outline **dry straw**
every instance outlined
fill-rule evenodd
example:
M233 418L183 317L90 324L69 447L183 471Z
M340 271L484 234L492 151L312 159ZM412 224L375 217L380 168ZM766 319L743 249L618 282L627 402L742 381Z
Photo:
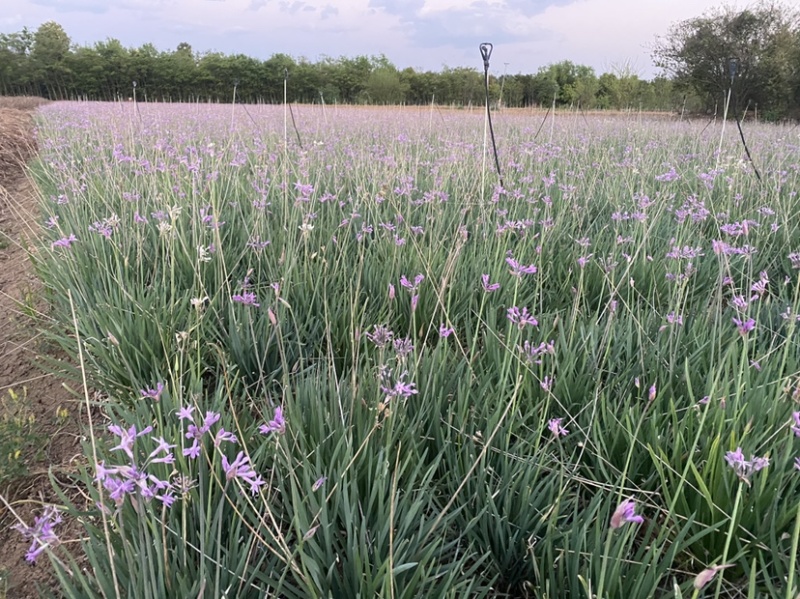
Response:
M45 101L39 98L17 97L0 97L0 183L8 182L22 172L26 163L35 155L37 150L36 140L33 130L34 123L31 112Z

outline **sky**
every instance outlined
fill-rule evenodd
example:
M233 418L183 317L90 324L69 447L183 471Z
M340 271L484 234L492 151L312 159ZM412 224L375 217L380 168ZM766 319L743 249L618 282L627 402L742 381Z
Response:
M541 67L564 59L590 66L597 72L631 72L648 79L659 73L649 56L656 36L666 34L671 24L697 16L720 4L720 0L1 0L0 33L19 31L25 26L33 30L46 21L55 21L62 25L74 43L85 45L113 37L129 48L151 42L160 50L172 50L181 42L188 42L196 52L217 51L228 54L243 53L263 60L278 52L315 61L324 56L384 55L399 68L412 67L425 70L464 66L482 69L483 65L478 47L484 41L494 45L490 68L494 74L534 73Z

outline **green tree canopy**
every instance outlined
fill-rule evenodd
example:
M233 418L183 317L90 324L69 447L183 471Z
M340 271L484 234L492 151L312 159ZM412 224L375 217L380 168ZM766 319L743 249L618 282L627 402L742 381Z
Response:
M680 22L672 27L667 35L657 41L653 54L655 63L674 78L678 85L695 91L704 98L709 106L719 102L731 85L735 97L739 103L752 102L776 114L785 114L796 102L793 91L798 67L796 59L798 48L798 15L796 11L769 1L763 1L758 5L740 10L731 7L717 8L699 17ZM738 61L736 76L732 79L728 68L732 58Z

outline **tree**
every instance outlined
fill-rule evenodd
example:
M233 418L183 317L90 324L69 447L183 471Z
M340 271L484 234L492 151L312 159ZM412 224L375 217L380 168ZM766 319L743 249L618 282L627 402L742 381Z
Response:
M558 104L565 105L575 104L583 108L592 108L595 104L597 95L600 90L600 85L593 69L587 66L574 64L570 61L562 61L540 68L531 83L531 90L536 102L542 105L548 105L553 102L554 95Z
M369 76L366 83L365 91L368 96L371 103L380 104L400 104L404 102L406 95L410 89L410 85L402 80L399 73L394 66L384 66L374 70Z
M731 84L734 97L738 103L753 102L777 115L786 112L793 101L791 80L796 64L792 64L792 56L798 40L798 16L796 12L766 0L751 8L739 10L730 7L715 9L700 17L683 21L673 26L666 36L657 40L653 54L656 65L675 78L676 84L705 98L707 107L721 101ZM738 59L738 68L733 82L729 70L729 59Z
M33 45L30 53L30 57L33 68L34 79L46 97L53 99L66 97L65 79L69 71L66 67L66 60L70 51L70 39L61 25L52 21L42 23L33 35Z
M35 93L32 89L32 75L30 65L30 55L33 44L33 35L26 27L20 32L0 35L0 90L4 94L30 94Z

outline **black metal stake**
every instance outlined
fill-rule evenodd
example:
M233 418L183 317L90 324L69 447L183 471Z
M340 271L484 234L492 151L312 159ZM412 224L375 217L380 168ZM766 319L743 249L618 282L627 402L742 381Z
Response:
M738 94L734 93L734 116L739 134L747 156L753 168L755 175L760 183L762 180L760 173L752 157L741 126L741 123L745 116L749 107L749 100L744 113L739 118L738 113ZM728 64L729 72L731 83L731 89L733 89L733 83L738 71L739 61L737 58L730 58Z
M292 122L300 148L304 149L298 129L296 123L291 104L287 102L288 107ZM285 68L284 71L285 76L284 81L284 85L286 86L288 79L288 69Z
M482 43L479 47L484 65L484 72L485 96L487 116L493 151L497 173L499 178L500 186L504 187L499 161L491 117L489 101L489 71L490 59L493 48L492 43Z

